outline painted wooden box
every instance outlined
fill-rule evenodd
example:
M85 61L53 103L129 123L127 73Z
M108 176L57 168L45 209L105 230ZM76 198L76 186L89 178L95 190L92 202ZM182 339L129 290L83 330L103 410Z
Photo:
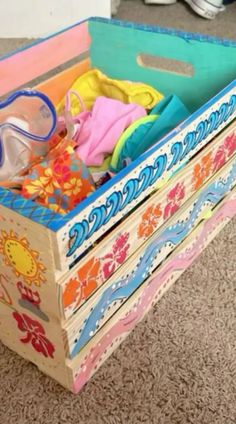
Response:
M92 67L97 67L111 77L149 83L165 94L176 93L192 112L191 116L160 141L105 184L67 215L62 216L8 191L0 188L0 337L2 342L37 366L76 394L98 368L162 295L236 213L236 60L236 42L160 28L95 18L81 23L2 58L0 62L0 95L4 96L19 87L35 86L35 79L55 69L54 76L44 78L37 88L49 96L56 105L76 78ZM154 64L150 61L162 58ZM64 70L58 69L63 64Z

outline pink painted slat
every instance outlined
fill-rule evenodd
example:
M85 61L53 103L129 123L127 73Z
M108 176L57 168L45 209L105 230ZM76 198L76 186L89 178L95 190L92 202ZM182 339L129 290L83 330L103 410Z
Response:
M0 95L3 95L23 85L37 77L62 64L85 52L89 49L90 39L87 22L84 22L63 32L44 40L40 43L15 53L0 62Z

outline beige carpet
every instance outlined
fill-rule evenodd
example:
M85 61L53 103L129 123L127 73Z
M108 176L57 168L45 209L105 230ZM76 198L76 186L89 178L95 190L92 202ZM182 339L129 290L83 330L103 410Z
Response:
M191 267L106 363L78 396L71 395L49 378L40 373L37 368L22 359L0 344L0 424L142 424L236 424L236 264L236 220L234 220L209 247L202 255L195 265ZM227 37L235 38L236 3L228 7L226 13L219 16L214 22L205 21L192 14L188 7L181 3L168 7L146 7L138 0L129 1L125 0L119 9L119 17L129 19ZM1 53L12 48L22 41L0 41Z

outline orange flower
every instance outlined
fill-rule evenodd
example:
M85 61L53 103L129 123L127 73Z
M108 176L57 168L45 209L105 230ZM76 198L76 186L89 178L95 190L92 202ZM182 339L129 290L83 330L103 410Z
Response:
M79 303L81 299L82 295L82 293L79 281L75 278L71 278L67 284L64 292L63 293L63 302L64 308L65 308L69 307L77 298L77 303Z
M100 261L94 258L92 258L81 267L78 272L78 276L80 283L82 287L83 294L82 298L85 299L97 288L97 281L100 268Z
M81 301L88 298L93 291L97 288L98 282L98 278L100 267L100 261L94 258L92 258L87 262L79 269L77 273L77 277L70 279L66 286L65 290L63 294L63 302L64 308L67 308L74 303L73 311L80 305Z
M150 236L154 231L157 225L158 221L162 214L160 204L156 205L153 205L149 206L142 216L142 221L139 226L138 229L138 237L141 238L145 238Z
M206 178L210 175L212 167L213 160L212 159L212 154L210 153L208 154L202 158L200 163L196 164L194 168L192 181L194 190L197 190L204 182Z
M37 179L28 181L23 188L23 196L28 197L32 196L35 197L40 196L38 197L46 198L51 195L52 195L55 189L55 188L59 188L59 186L53 175L52 169L48 168L47 168L43 170L43 175L42 175Z
M75 177L73 178L72 178L67 182L64 185L65 191L64 189L64 194L68 196L75 195L76 195L81 191L82 181L79 179Z

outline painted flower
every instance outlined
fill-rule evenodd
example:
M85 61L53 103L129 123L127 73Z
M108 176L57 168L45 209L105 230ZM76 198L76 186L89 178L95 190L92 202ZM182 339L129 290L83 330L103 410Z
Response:
M112 247L111 252L105 255L102 259L105 262L103 266L103 270L104 278L106 279L110 277L112 275L119 265L121 265L126 259L130 245L127 243L129 238L129 234L128 233L124 233L124 234L119 235L114 244Z
M194 168L192 181L193 185L193 189L196 190L202 185L206 178L210 175L212 167L212 155L213 154L209 153L202 158L200 163L197 163Z
M168 202L164 210L164 219L166 219L172 216L179 208L181 204L181 200L185 197L185 188L183 183L179 183L168 193L167 198L167 202Z
M99 275L100 267L100 261L94 258L92 258L84 264L77 272L77 277L70 279L66 286L65 290L63 294L63 302L64 308L67 308L74 303L75 303L74 309L78 307L82 300L87 299L93 292L97 288L98 284Z
M63 293L63 304L65 309L69 307L70 305L76 301L76 303L78 306L82 298L82 287L79 280L76 278L71 278L67 284Z
M138 228L138 237L141 238L145 238L150 236L154 231L157 225L158 221L162 214L160 204L156 204L158 205L152 205L148 207L142 216L142 220Z
M235 132L233 133L227 137L226 138L225 143L225 147L227 148L229 156L231 156L236 150L236 134Z
M232 155L236 150L236 134L232 132L232 134L225 138L223 145L220 146L217 151L214 158L214 171L216 171L220 169L226 162L228 158L232 156Z
M77 273L80 284L82 288L82 298L85 299L97 288L100 268L100 261L95 258L92 258L84 264L78 271Z
M74 195L75 196L81 191L82 183L82 181L78 178L75 177L73 178L64 184L64 194L68 196Z
M18 328L21 332L26 333L24 337L20 339L24 344L30 343L37 352L42 354L46 357L50 357L53 358L54 353L55 349L51 342L47 339L45 335L45 331L41 324L37 321L32 319L27 315L23 313L14 312L13 315L14 318L17 322Z

